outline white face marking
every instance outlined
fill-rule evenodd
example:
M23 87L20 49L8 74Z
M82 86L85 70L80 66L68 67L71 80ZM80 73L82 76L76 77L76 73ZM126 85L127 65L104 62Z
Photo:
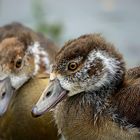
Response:
M67 90L70 91L69 94L69 96L72 96L78 93L85 91L91 91L96 90L101 87L105 85L107 82L108 84L115 78L116 70L117 72L119 68L120 70L120 66L119 65L121 62L112 57L108 56L109 55L105 52L101 51L92 51L88 56L86 61L85 61L84 65L80 71L76 72L75 77L75 79L72 81L71 81L64 77L60 75L56 77L59 79L59 80L62 87ZM95 65L94 61L95 59L99 59L102 60L103 68L100 73L104 73L103 74L101 78L96 77L98 76L93 75L93 77L89 77L88 72L89 68ZM80 79L77 83L76 79L77 80L76 76L77 77ZM123 75L123 70L122 73Z
M115 73L118 68L119 63L120 65L120 61L119 61L114 58L107 56L108 55L103 53L105 52L101 52L99 50L96 54L96 57L101 59L101 61L102 59L105 66L105 68L109 70L110 73L115 74Z
M9 76L11 80L12 87L16 88L14 89L19 89L24 83L28 81L31 77L24 74L20 75L17 75L19 76L13 75L11 75Z
M84 87L79 85L79 84L71 82L67 80L62 76L58 75L57 77L60 82L60 84L62 87L63 88L69 91L70 91L68 95L71 96L75 95L75 94L83 91L85 90L81 88Z
M104 67L104 69L102 70L107 71L110 73L109 79L107 73L104 73L104 74L101 80L100 80L93 86L96 87L100 87L104 85L106 83L108 83L113 79L115 75L117 70L120 69L120 66L119 66L121 62L112 57L108 56L107 53L106 53L102 51L98 51L96 52L94 51L90 53L89 57L88 57L91 62L93 62L94 59L97 58L101 59L103 63ZM112 79L110 79L111 77Z
M40 46L39 42L35 42L31 47L30 45L27 51L28 52L31 54L33 54L35 63L35 69L33 75L36 75L38 72L40 68L40 64L43 62L45 64L46 70L49 70L49 66L50 62L49 61L47 52Z

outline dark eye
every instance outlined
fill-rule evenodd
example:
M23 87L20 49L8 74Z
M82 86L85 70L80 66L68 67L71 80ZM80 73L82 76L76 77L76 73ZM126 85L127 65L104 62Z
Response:
M20 68L22 64L22 59L18 59L16 62L15 66L17 67L15 68Z
M76 62L72 62L68 64L68 70L72 70L73 71L77 69L78 65Z

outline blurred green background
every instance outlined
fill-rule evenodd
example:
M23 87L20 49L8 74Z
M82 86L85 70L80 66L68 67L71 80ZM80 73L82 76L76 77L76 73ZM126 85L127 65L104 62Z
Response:
M140 24L140 0L69 0L25 0L0 0L0 26L11 22L16 21L20 22L28 26L37 31L40 31L60 45L63 45L65 41L79 36L83 34L97 32L102 34L118 48L122 52L127 63L127 67L131 67L133 66L140 65L140 38L139 40L140 30L139 26Z

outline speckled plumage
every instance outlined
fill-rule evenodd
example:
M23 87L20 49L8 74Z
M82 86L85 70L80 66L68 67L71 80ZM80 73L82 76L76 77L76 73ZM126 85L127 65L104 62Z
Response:
M114 80L122 81L119 86L115 85L113 86L109 84L104 86L104 88L99 88L90 92L86 92L78 94L73 97L70 97L56 107L55 116L58 127L66 139L70 140L83 139L83 140L87 139L91 140L92 139L98 139L105 140L112 139L110 140L121 139L131 139L133 140L140 139L139 132L139 124L140 116L138 111L139 105L139 100L140 94L139 89L140 79L138 76L140 72L137 68L128 71L125 78L122 75L119 79L116 77L122 70L125 74L125 69L121 66L121 62L116 76L114 76ZM99 36L93 35L83 36L75 40L70 43L66 43L63 49L61 50L56 58L56 63L60 65L61 60L72 58L75 52L80 55L80 53L86 55L86 49L91 48L93 49L92 45L96 44L95 48L96 51L101 50L105 51L109 56L107 57L115 56L118 61L122 61L119 53L114 54L114 49L104 42ZM94 43L89 43L92 38ZM71 53L67 53L70 49ZM75 49L80 49L76 52ZM85 51L83 48L85 45ZM97 69L101 69L98 66ZM114 96L110 96L111 93ZM131 79L128 77L131 76ZM94 71L93 74L95 76ZM65 74L60 73L63 75ZM96 60L95 63L96 66ZM127 81L124 80L127 79ZM94 76L93 79L94 81Z
M54 101L55 94L57 93L55 84L59 85L58 89L68 96L60 102L56 107L54 113L55 119L58 126L59 132L63 134L66 140L109 140L140 140L139 127L139 101L140 93L139 89L140 83L139 70L134 69L130 70L126 73L124 60L121 54L117 51L113 45L109 43L101 36L97 34L91 34L89 35L85 35L73 40L66 43L62 49L57 53L56 60L53 66L52 73L53 77L50 82L51 86L46 89L40 99L36 105L34 109L34 113L39 115L45 111L42 110L48 110L51 105L53 104L49 103L47 105L47 101L52 99ZM71 62L75 62L80 59L75 70L68 69ZM54 94L47 97L47 93L50 93ZM46 109L42 108L43 104L46 105Z

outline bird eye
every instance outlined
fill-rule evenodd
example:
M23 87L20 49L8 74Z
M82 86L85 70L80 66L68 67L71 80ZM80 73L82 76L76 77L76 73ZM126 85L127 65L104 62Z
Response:
M68 70L72 70L73 71L77 69L78 65L76 62L72 62L68 64Z
M22 64L22 59L18 59L16 62L15 66L17 67L15 68L20 68Z

